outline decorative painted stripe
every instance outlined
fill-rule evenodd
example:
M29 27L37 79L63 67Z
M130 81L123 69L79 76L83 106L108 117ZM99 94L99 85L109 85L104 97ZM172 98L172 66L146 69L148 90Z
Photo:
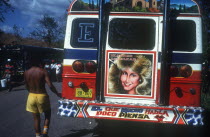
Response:
M84 103L84 101L75 100L71 100L61 99L60 101L59 99L59 104L58 115L63 116L71 117L92 118L110 119L117 120L139 121L145 122L164 123L178 124L191 125L204 125L203 118L204 118L203 113L203 109L199 107L194 107L168 106L164 106L164 107L152 104L151 105L147 104L123 104L115 103L111 104L107 103L100 102L102 103L90 102L88 101ZM82 111L82 115L75 115L77 111ZM79 109L78 105L79 104L81 104Z
M83 60L81 59L90 60L96 60L97 58L97 50L92 50L76 49L65 49L64 51L65 55L65 59L79 59ZM172 63L182 63L197 64L201 64L202 62L202 53L172 53ZM158 62L160 63L161 59L160 61L161 53L160 51L158 54Z
M163 16L163 14L161 13L155 13L157 14L151 13L146 13L148 14L144 13L139 13L135 12L131 13L125 12L127 13L118 12L120 13L114 12L110 13L110 16Z
M68 15L98 15L98 12L69 12Z
M64 58L67 59L73 59L88 60L96 60L97 58L97 50L92 50L76 49L65 49L64 52L65 53Z
M78 114L80 110L79 107L76 102L63 101L59 100L58 102L59 102L58 114L62 116L73 117L77 117Z
M176 112L177 116L174 122L174 124L178 124L178 122L181 117L180 113L177 108L174 108L175 112Z
M85 108L88 102L85 102L83 106L82 105L82 110L81 110L84 117L85 118L87 118L87 116L85 112Z
M202 53L172 53L172 63L181 63L196 64L201 64L202 62ZM158 62L161 62L161 52L159 52L158 55Z
M203 110L201 109L187 109L184 114L183 117L187 125L204 125L203 120Z

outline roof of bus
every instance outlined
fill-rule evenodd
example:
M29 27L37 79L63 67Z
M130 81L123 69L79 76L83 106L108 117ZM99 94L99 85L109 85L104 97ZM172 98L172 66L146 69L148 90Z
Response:
M141 13L142 12L157 13L161 13L163 12L164 0L105 0L107 5L109 2L111 8L111 12L137 12ZM198 5L196 1L198 0L170 0L170 9L179 13L200 13L200 10ZM99 8L99 1L101 0L72 0L69 9L70 12L79 11L89 11L93 12L93 11L97 12Z

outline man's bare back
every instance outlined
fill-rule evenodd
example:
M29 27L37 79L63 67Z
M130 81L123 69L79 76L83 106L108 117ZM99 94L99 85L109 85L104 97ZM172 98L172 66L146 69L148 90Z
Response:
M30 93L35 93L39 94L42 93L46 93L45 84L46 82L50 88L54 87L51 82L48 74L46 70L42 68L37 67L33 67L31 68L25 72L25 79L26 87Z

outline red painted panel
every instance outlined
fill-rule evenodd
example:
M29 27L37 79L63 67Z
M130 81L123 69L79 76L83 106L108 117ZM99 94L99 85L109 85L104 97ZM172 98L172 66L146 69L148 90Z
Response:
M200 100L201 92L200 94L201 86L201 73L200 71L196 71L192 73L194 74L188 78L171 78L170 88L170 92L169 103L170 105L187 106L192 106L199 107L200 105ZM195 94L192 94L190 91L190 89L195 89ZM180 91L177 90L177 93L176 90L178 87Z
M170 87L170 94L169 103L170 105L187 106L193 106L197 107L200 106L200 84L194 84L178 83L172 83ZM191 87L192 88L196 90L196 93L195 94L191 94L190 91ZM180 93L176 92L176 88L179 87L181 89Z
M187 78L175 77L171 77L170 82L169 105L182 106L192 106L199 107L200 105L200 101L201 91L200 93L201 87L201 72L199 71L194 71L192 75L191 76ZM160 75L160 70L158 70L157 87L157 98L159 98L160 80L161 80ZM177 87L181 89L181 93L176 93L175 90ZM195 94L190 93L190 89L194 88L196 92L195 93ZM158 102L157 103L158 105Z
M78 73L74 71L73 70L71 66L64 66L63 69L63 75L62 92L62 97L66 99L84 100L95 100L96 94L96 86L95 88L96 82L96 73ZM84 82L86 83L88 88L91 89L92 89L92 98L87 98L77 97L75 96L76 90L76 88L80 88L80 84L82 83ZM68 86L68 82L72 82L74 86L75 87L70 87Z
M75 78L65 77L63 78L62 93L62 97L66 99L84 100L95 100L96 95L95 80L94 78ZM80 88L80 84L82 83L84 82L86 83L88 88L91 89L92 89L92 98L86 98L80 97L76 97L75 92L76 94L76 88ZM73 83L74 87L70 87L68 86L68 82L70 82L71 81Z

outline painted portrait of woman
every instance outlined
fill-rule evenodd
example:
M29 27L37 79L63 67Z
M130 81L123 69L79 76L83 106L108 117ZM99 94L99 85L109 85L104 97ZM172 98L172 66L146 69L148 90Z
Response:
M108 93L124 94L143 95L151 95L151 84L152 64L150 59L146 58L147 57L141 54L120 54L110 66L109 72L108 83Z

